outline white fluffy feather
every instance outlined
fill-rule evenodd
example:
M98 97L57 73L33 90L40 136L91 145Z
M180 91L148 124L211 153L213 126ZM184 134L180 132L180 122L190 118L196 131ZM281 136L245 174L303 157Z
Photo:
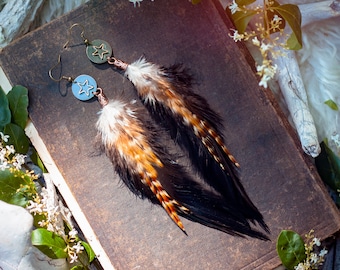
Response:
M340 144L337 148L335 145L340 143L332 140L336 134L340 134L340 122L339 111L333 110L323 103L328 100L332 100L340 107L340 96L339 92L340 86L340 27L339 29L340 18L334 18L310 25L304 29L303 42L304 48L297 53L300 64L300 68L301 72L307 92L310 108L314 118L318 133L319 141L323 141L326 137L333 147L333 151L340 154Z
M150 77L158 77L158 73L159 67L155 64L148 62L145 58L141 57L140 59L130 64L127 68L125 74L129 79L136 87L141 86L145 84L149 84L148 79Z
M129 64L125 72L125 76L133 83L138 90L139 94L143 96L146 102L150 102L150 103L154 104L156 100L155 96L163 93L160 93L158 88L156 83L155 85L155 80L161 81L161 70L159 66L153 63L148 62L145 58L141 57L140 59L136 61L131 64ZM144 92L143 89L149 89Z
M99 112L100 115L96 125L97 129L101 133L102 137L103 144L108 145L112 145L117 140L122 129L129 127L130 123L129 119L125 116L135 117L135 113L133 110L126 106L127 104L118 100L110 100L108 104L102 108Z

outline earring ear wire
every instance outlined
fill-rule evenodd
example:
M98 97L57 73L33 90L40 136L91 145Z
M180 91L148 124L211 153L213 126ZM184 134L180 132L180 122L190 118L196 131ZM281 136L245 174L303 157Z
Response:
M82 38L84 43L86 44L84 45L89 45L89 41L85 36L85 29L83 25L78 23L76 23L72 25L68 30L68 37L67 41L63 46L64 49L68 47L68 45L70 42L72 33L72 29L75 27L80 27L82 30L80 34L81 38Z
M67 80L69 82L73 82L74 80L73 78L69 76L65 76L61 75L58 79L54 78L54 77L52 73L55 68L59 65L61 64L61 56L59 53L58 58L58 62L51 68L50 69L48 73L50 78L54 81L56 82L60 82L62 80Z

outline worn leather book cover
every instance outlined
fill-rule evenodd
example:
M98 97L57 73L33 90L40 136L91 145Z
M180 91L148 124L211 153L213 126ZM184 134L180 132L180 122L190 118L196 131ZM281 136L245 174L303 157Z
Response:
M128 0L91 1L68 14L20 38L2 50L0 56L0 64L12 85L21 84L29 89L29 115L48 151L113 265L117 269L272 269L280 264L276 251L276 238L282 229L292 229L303 235L313 228L317 237L326 238L339 230L340 224L338 212L326 191L312 163L301 150L297 137L278 107L270 91L259 87L251 57L243 45L235 43L228 35L233 26L219 2L203 0L200 4L192 5L190 1L176 0L143 1L136 9ZM98 102L82 102L73 97L69 84L65 81L57 83L50 79L48 71L57 62L58 56L62 52L61 75L76 77L81 74L88 74L95 78L99 86L105 90L108 97L113 98L123 92L138 100L132 84L108 64L93 64L87 59L79 28L73 28L69 47L63 51L63 46L68 38L68 29L75 23L83 24L88 40L101 39L107 41L112 47L114 55L130 63L144 55L150 61L166 66L182 62L195 77L194 90L208 100L212 108L223 117L225 143L241 165L240 176L248 195L263 215L271 231L271 241L267 242L254 239L233 237L219 231L182 219L188 235L182 233L170 219L162 208L140 199L129 192L114 171L112 165L105 155L97 153L94 141L96 134L95 125L100 107Z

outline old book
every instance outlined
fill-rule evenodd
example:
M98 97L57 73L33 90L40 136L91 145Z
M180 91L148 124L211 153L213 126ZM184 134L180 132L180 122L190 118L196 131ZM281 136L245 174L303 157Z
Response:
M144 1L137 9L127 0L115 1L98 0L90 2L14 42L3 49L0 55L0 64L12 85L19 84L28 87L30 102L29 112L32 123L27 130L67 203L106 269L211 269L272 269L280 264L275 248L276 238L282 229L292 229L303 235L313 228L318 237L325 238L340 230L340 221L338 211L328 195L311 161L301 150L296 135L281 112L270 91L259 87L251 56L241 44L237 44L227 35L233 26L218 0L206 1L194 6L189 1L175 0ZM98 155L94 146L95 128L99 106L97 102L82 102L75 99L65 80L57 84L49 78L48 71L56 62L68 35L68 30L73 23L83 24L87 38L105 40L112 46L114 55L128 62L132 62L144 54L150 61L166 66L180 62L190 69L196 80L195 91L206 98L210 104L224 119L226 143L241 165L240 175L244 186L255 205L259 208L271 230L271 242L233 237L226 234L183 219L188 236L184 235L169 219L163 209L135 197L122 184L105 155ZM62 74L66 76L91 75L111 98L123 91L137 98L131 83L107 64L93 64L87 59L79 28L72 31L70 48L62 52Z

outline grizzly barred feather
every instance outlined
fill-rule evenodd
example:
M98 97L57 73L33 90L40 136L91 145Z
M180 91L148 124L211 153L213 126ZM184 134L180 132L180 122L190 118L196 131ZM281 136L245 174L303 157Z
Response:
M191 178L186 172L165 149L159 142L159 129L155 128L141 109L137 107L135 101L129 102L118 100L108 100L104 98L104 102L100 101L103 107L96 125L98 132L98 138L106 154L112 162L118 174L129 189L142 199L147 198L153 203L161 205L173 221L185 232L184 227L180 219L179 215L191 220L232 235L254 237L264 240L268 239L266 235L252 228L249 223L248 216L238 209L234 203L226 201L220 193L213 191ZM99 95L98 100L102 100Z
M192 78L184 68L180 65L175 65L169 68L161 67L155 64L148 62L143 58L127 66L125 73L128 79L134 84L139 96L155 120L163 125L169 131L172 138L184 149L188 152L188 155L196 169L199 171L207 183L223 196L233 216L247 219L253 223L258 223L265 231L269 231L265 223L261 214L252 202L243 187L237 173L237 168L239 165L225 145L221 131L222 127L221 119L210 107L205 99L192 91Z

